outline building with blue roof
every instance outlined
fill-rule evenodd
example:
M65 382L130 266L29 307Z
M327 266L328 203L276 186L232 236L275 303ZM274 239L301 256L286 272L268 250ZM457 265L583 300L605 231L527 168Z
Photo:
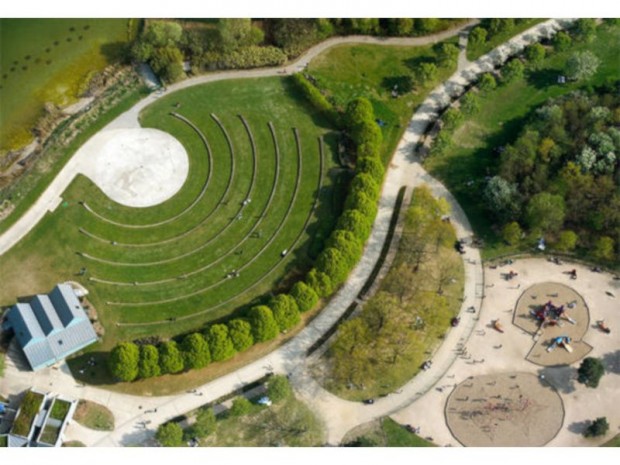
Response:
M28 303L17 303L9 309L5 316L4 328L13 330L17 341L28 361L34 371L51 365L97 341L97 335L80 302L73 289L67 284L58 284L48 295L37 295Z

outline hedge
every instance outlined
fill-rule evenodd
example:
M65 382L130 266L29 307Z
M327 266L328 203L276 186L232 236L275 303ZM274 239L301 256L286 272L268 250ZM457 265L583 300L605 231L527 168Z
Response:
M319 299L319 297L315 290L308 285L302 281L298 281L298 282L294 284L290 292L290 294L295 300L298 306L299 311L303 312L307 311L311 309L315 306Z
M297 73L292 76L294 82L311 104L315 108L329 118L333 123L338 124L338 115L332 104L328 100L320 91L317 87L316 87L301 73Z

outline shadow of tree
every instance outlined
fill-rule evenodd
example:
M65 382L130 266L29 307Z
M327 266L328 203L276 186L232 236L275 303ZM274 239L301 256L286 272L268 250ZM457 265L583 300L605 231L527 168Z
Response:
M608 353L602 356L602 360L605 367L606 372L614 374L620 374L620 350L616 350L618 351Z
M384 88L389 91L390 91L396 87L399 93L406 93L410 92L413 88L413 80L411 76L407 75L400 76L396 76L388 77L383 78L381 85Z
M545 68L546 69L535 70L528 73L527 79L528 83L532 85L538 89L545 89L553 85L557 85L557 81L558 75L562 74L561 71L555 69Z
M541 383L550 385L562 393L568 394L576 390L575 384L577 371L575 368L568 366L559 366L557 367L546 367L539 370L538 372Z
M576 434L582 435L583 433L586 429L591 423L591 421L587 420L584 421L574 422L569 425L568 428L569 431Z

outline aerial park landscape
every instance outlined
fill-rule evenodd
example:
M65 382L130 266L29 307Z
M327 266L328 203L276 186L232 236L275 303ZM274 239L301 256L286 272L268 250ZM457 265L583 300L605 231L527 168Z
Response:
M620 257L620 98L620 27L616 19L399 19L376 19L46 20L2 20L2 135L0 185L0 302L3 311L0 359L0 446L314 446L411 447L586 446L617 445L619 352L617 340ZM11 104L18 81L33 98L22 108ZM56 67L45 76L59 84L54 91L40 73L31 78L31 65ZM74 41L82 44L67 56L59 48ZM89 321L94 335L79 332L77 322ZM22 37L29 28L38 31L27 48ZM5 45L21 43L4 56ZM48 422L36 427L37 414Z

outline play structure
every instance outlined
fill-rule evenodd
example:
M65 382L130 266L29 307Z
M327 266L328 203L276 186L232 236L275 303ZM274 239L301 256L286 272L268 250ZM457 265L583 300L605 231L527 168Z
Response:
M570 337L566 336L558 336L560 337L553 338L552 342L550 344L547 348L547 352L550 352L554 350L558 347L562 347L568 351L570 353L574 352L573 351L572 347L570 345L571 340Z
M563 305L557 306L552 303L552 301L548 301L547 303L534 309L530 310L530 314L539 322L538 330L535 335L535 339L541 336L544 330L548 326L562 326L562 322L559 320L566 320L572 324L576 324L576 321L568 315Z

